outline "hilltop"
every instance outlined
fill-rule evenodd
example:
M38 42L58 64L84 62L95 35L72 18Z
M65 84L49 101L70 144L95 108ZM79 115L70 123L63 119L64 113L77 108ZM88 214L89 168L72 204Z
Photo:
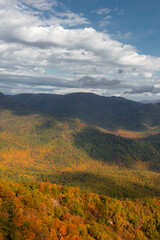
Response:
M72 118L78 118L85 123L94 125L113 131L119 130L119 129L135 131L145 131L152 127L159 126L160 124L160 103L150 104L144 104L126 99L119 97L105 97L90 93L73 93L71 94L62 95L48 94L23 94L12 96L13 99L26 105L36 110L52 114L54 115Z

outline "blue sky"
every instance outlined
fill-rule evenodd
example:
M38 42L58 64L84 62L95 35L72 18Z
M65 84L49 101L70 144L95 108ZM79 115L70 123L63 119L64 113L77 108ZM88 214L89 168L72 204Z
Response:
M105 30L112 34L114 38L123 42L124 43L135 45L139 51L143 54L150 54L156 56L160 56L160 46L159 42L160 38L160 4L159 0L134 0L136 1L128 0L92 0L83 0L79 1L68 1L68 4L66 6L74 12L79 13L83 13L86 18L90 20L91 26L99 31L103 31ZM99 24L107 15L113 17L107 21L111 23L101 26ZM107 14L106 15L105 11L101 14L96 14L97 10L108 8L112 11ZM63 0L64 4L67 2Z
M160 99L160 93L160 2L157 0L143 0L139 1L123 0L70 0L66 1L48 0L0 0L0 91L9 94L15 94L26 92L40 93L38 92L63 94L73 92L91 92L106 96L120 96L135 100L148 99Z

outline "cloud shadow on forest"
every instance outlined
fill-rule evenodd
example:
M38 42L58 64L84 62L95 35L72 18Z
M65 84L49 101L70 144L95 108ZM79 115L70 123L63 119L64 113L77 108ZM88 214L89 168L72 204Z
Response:
M10 96L7 96L1 93L0 94L0 111L7 110L11 111L14 115L18 115L23 116L28 115L35 114L36 111L35 111L31 108L25 105L20 103L15 100Z
M76 187L80 187L80 189L99 194L103 194L113 198L124 199L128 198L133 199L138 198L151 197L160 196L160 189L157 188L148 184L134 182L129 179L129 177L126 181L126 178L122 179L122 178L118 179L117 176L107 175L104 176L96 174L89 172L82 172L78 171L76 172L67 172L52 174L39 174L38 176L38 180L47 181L58 184Z
M121 167L125 167L133 169L133 168L137 168L140 161L144 167L143 171L147 169L149 170L156 171L160 170L159 153L158 149L154 149L150 142L144 142L125 138L108 133L103 132L96 128L92 127L86 127L80 132L74 134L74 143L77 148L84 152L90 157L96 160L104 162L108 162L110 164L115 164Z

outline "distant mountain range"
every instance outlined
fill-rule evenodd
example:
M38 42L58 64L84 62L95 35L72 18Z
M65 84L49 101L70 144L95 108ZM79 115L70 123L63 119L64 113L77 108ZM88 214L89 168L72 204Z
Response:
M144 104L119 97L105 97L90 93L74 93L65 95L45 94L21 94L13 96L5 96L12 101L13 99L12 106L16 102L17 104L20 103L33 109L39 111L53 114L57 116L77 118L88 124L95 125L104 128L108 130L114 131L118 129L122 129L134 131L142 131L146 130L150 127L160 125L160 103L150 104Z
M23 112L23 113L27 111L27 112L31 112L30 111L32 112L32 109L27 105L22 103L23 102L20 102L15 99L13 98L15 97L5 95L1 93L0 94L0 107L1 111L2 109L6 110L6 109L11 111L22 112Z
M160 99L155 99L157 100L143 100L139 102L145 104L152 103L160 103Z
M0 92L0 109L7 109L13 111L26 112L40 112L52 114L52 115L64 118L77 118L85 123L90 125L94 125L105 129L111 131L121 130L138 131L146 131L150 128L160 126L160 103L151 103L145 104L129 100L124 98L118 97L105 97L90 93L75 93L63 95L49 94L29 94L9 95L5 95Z

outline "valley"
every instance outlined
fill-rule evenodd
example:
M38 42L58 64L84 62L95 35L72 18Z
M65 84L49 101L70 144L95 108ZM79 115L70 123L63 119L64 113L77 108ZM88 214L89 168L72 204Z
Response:
M102 120L98 126L93 122L89 112L94 110L92 108L85 110L85 113L78 110L77 111L81 116L64 112L58 113L36 107L18 100L18 96L10 96L0 95L0 170L1 188L3 191L0 196L2 200L1 218L3 214L2 208L6 205L5 191L9 191L14 200L24 209L24 202L20 199L15 200L18 194L16 189L22 189L33 198L32 189L36 190L39 197L38 191L42 192L41 198L45 199L51 194L50 198L59 199L59 204L69 208L70 218L81 216L78 221L83 222L85 234L76 231L77 238L72 238L74 239L155 239L159 240L160 214L159 202L160 192L160 145L158 117L153 115L151 125L145 125L149 118L138 118L132 127L129 122L126 129L118 128L124 126L128 116L124 116L124 111L117 113L123 115L124 122L112 119L112 128L103 127ZM67 212L64 207L60 207L56 210L56 206L52 206L60 215L54 215L53 219L61 226L65 225L66 230L68 227L66 217ZM85 197L90 199L92 207L89 204L85 209L81 209L80 204L84 203L81 198L77 201L75 195L72 200L70 191L77 191L81 196L85 191ZM40 227L35 226L38 232L42 232L46 239L60 239L58 226L54 237L49 236L51 232L49 225L46 225L48 233L44 233ZM52 196L52 192L47 192L40 190L40 184L46 186L50 189L58 187L60 196L56 195ZM142 211L149 213L148 220L144 219L136 220L136 213L133 214L131 209L137 208L138 205L138 210L133 210L142 215ZM104 206L99 206L105 202L101 199L104 198L113 213L104 212ZM150 213L143 201L154 206L154 210ZM77 207L75 213L68 204L73 201ZM43 222L44 215L42 208L40 211L42 215L36 215L39 220ZM94 210L93 216L87 220L85 216ZM92 223L97 229L97 233L93 233L91 229ZM125 211L129 211L134 217L128 218ZM63 239L72 239L66 232ZM45 208L51 207L49 202L44 202ZM122 206L128 206L129 210L122 211ZM154 227L147 223L146 221L153 221ZM2 230L4 237L8 230ZM142 126L137 130L133 130L136 126ZM153 105L153 110L158 107L160 105ZM78 230L80 222L74 227ZM103 220L105 214L109 220ZM119 99L114 99L117 106ZM119 216L122 222L118 224L118 220ZM126 105L127 100L123 100L126 109ZM107 221L111 221L113 223L108 225ZM71 103L76 99L74 95L72 100ZM123 223L129 221L128 226ZM104 233L100 235L102 227ZM85 116L88 110L88 119ZM49 220L49 211L46 216ZM67 200L62 204L63 198ZM95 198L98 202L93 204ZM37 101L32 99L32 104ZM23 209L24 219L26 214ZM40 103L36 105L42 107ZM102 110L101 115L105 115ZM53 106L54 101L50 102ZM151 109L152 105L147 107Z

